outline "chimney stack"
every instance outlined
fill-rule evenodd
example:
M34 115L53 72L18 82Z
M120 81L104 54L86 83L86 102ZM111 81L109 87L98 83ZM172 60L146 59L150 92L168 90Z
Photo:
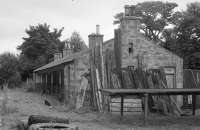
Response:
M65 41L65 46L63 52L63 57L65 57L73 54L73 47L72 47L70 42L68 40L66 43Z
M130 9L129 5L125 5L124 7L125 11L125 16L129 16L130 12L129 14Z
M97 35L100 34L100 25L97 24L96 27L96 33Z
M125 12L125 16L134 16L135 15L135 11L136 7L135 5L126 5L124 6Z
M125 14L121 20L120 28L125 31L127 32L131 31L130 32L137 34L135 33L139 32L140 26L140 18L136 16L135 12L136 10L136 6L134 5L126 5L124 6L125 10Z
M62 58L62 53L58 52L57 52L55 53L54 54L54 61L58 60Z
M89 48L94 48L98 46L101 46L99 45L103 43L103 36L104 35L100 34L100 25L97 24L96 27L96 33L93 33L88 36L89 40Z

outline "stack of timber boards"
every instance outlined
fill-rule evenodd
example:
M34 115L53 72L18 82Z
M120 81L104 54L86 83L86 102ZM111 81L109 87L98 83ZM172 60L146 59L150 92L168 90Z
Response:
M168 115L169 114L178 115L179 117L182 113L182 112L172 97L173 96L152 96L152 101L154 106L150 106L153 107L154 107L158 109L164 114ZM147 75L148 81L148 85L149 83L150 88L160 88L160 89L164 88L168 88L167 82L164 72L165 71L161 68L162 69L158 69L150 70L147 72L148 76Z
M131 97L126 97L124 100L124 105L123 112L125 115L136 114L141 114L142 110L142 104L141 99L138 98L134 98L134 99ZM121 106L121 98L113 98L111 99L110 108L110 112L113 114L120 114Z
M91 69L90 73L91 71L91 78L92 88L91 86L92 90L93 94L92 93L93 97L93 103L92 103L95 111L96 110L102 112L103 110L103 96L101 94L100 89L103 88L104 85L102 81L103 81L105 76L103 78L102 76L104 72L103 70L102 72L102 68L105 68L101 66L102 64L99 59L101 58L100 54L99 53L99 49L98 47L93 49L92 50L90 60Z
M119 72L115 70L116 66L115 61L112 59L115 59L113 53L110 51L106 51L106 52L103 59L101 55L103 54L99 53L99 48L92 49L90 63L91 61L91 75L93 98L93 105L95 109L102 112L105 107L105 105L111 106L110 104L110 100L106 96L102 95L99 89L104 88L108 88L117 89L122 88L137 89L160 88L158 89L168 88L166 77L163 69L162 68L158 69L153 69L144 71L144 70L139 67L140 68L129 67L121 69L121 70L120 74ZM150 96L149 99L149 105L150 111L154 111L154 110L162 112L164 114L182 115L182 112L174 100L171 96ZM133 98L132 101L135 102L134 100L140 100L142 99ZM141 100L140 105L141 107L142 102ZM117 108L112 108L115 109Z
M145 88L146 89L151 88L155 88L159 89L168 88L167 81L165 76L164 71L162 68L158 69L153 69L145 71L140 68L139 68L134 69L129 67L127 68L122 69L122 79L120 79L118 78L120 84L120 81L123 85L123 87L120 86L120 88L135 89ZM179 107L176 103L172 96L149 96L149 110L153 112L154 111L158 111L162 113L163 114L167 115L171 114L180 116L182 113L182 112ZM119 88L119 87L116 83L116 81L114 81L113 84L114 87L112 88ZM120 108L115 108L111 107L111 112L113 109L113 111ZM134 99L132 99L131 102L134 102L135 100L139 100L136 98ZM119 102L118 106L120 106L120 99Z

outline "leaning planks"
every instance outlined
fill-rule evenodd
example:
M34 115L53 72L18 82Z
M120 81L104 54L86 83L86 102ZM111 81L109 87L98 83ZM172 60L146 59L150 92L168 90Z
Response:
M76 110L79 110L82 106L83 108L83 104L85 97L86 90L88 86L88 80L84 77L82 77L80 88L79 90L78 88L78 93L76 103Z
M171 114L175 115L173 114L180 116L182 113L181 109L179 107L171 96L153 96L154 104L155 106L165 114ZM159 89L168 88L167 82L164 72L165 71L161 68L162 69L157 69L151 70L147 73L149 73L148 82L149 86L156 88L161 88Z
M153 69L145 71L140 68L136 68L136 69L128 67L129 68L125 68L121 69L122 73L122 79L119 79L119 81L123 82L124 87L122 88L128 88L137 89L144 88L146 89L151 88L155 88L159 89L168 88L166 77L163 69L162 68L158 69ZM170 96L150 96L149 98L149 102L148 102L150 110L151 112L153 109L154 108L158 109L161 111L165 114L170 114L181 115L182 113L182 112L176 103L174 99ZM112 81L114 84L115 88L119 88L120 87L116 84L117 82L117 81L114 74L113 78L114 77Z
M95 65L95 61L94 54L95 56L95 51L93 48L91 51L90 59L90 63L91 67L90 65L91 71L90 70L91 79L92 83L91 81L92 85L91 84L92 92L93 97L92 104L94 108L94 110L97 110L98 108L97 103L96 99L97 101L96 93L97 89L96 88L96 83L95 76L96 78Z
M103 109L103 105L102 107L103 101L102 96L100 91L99 91L102 87L103 86L106 84L102 83L104 77L101 77L105 74L101 74L105 72L101 70L103 69L101 68L105 68L101 66L104 64L99 60L101 57L100 52L100 48L98 47L95 48L93 48L91 54L92 52L90 60L91 66L91 74L92 84L93 100L93 104L95 108L95 110L102 111Z
M112 85L114 89L117 89L122 88L121 85L119 77L116 73L112 73L111 75Z
M102 95L100 90L102 87L101 86L100 77L98 69L96 69L96 73L97 87L97 93L96 91L97 101L98 109L101 113L103 110L103 106L102 103L103 105L102 100Z

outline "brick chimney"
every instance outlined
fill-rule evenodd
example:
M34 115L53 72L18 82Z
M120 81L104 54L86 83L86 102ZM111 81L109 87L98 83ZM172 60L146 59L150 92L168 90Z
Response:
M103 41L103 36L104 35L100 34L100 25L96 25L96 33L93 33L88 36L89 40L89 48L94 48L96 46L100 46L101 43L102 45Z
M66 41L68 42L65 42L65 45L63 51L63 57L65 57L69 56L73 54L73 46L71 46L70 42Z

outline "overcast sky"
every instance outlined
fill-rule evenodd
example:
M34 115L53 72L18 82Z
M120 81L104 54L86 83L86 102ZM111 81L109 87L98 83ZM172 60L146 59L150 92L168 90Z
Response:
M31 25L36 25L39 23L46 23L52 26L50 28L59 28L64 27L63 35L61 39L65 39L69 37L73 31L78 31L81 35L87 45L88 43L88 35L95 31L95 25L100 23L101 29L101 33L104 34L104 40L109 40L107 39L113 38L113 28L114 30L113 22L114 18L113 17L117 12L122 12L125 4L135 4L139 2L143 2L143 0L0 0L0 53L7 51L15 53L19 53L15 48L22 43L22 37L26 37L25 29L26 29ZM170 2L175 2L179 5L178 10L185 10L186 4L193 1L198 1L196 0L167 0Z

